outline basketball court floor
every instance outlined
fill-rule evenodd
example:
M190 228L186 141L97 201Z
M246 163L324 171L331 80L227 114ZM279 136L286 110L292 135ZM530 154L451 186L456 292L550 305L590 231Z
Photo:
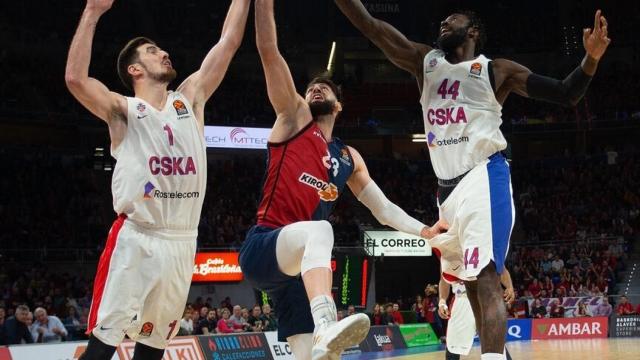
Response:
M613 338L611 339L550 340L519 341L507 343L507 347L514 360L588 360L592 359L603 360L620 360L640 359L640 338ZM362 360L383 359L406 360L445 360L445 355L442 346L434 347L415 348L402 350L396 350L387 352L346 355L341 358L345 360ZM480 359L480 346L474 346L470 355L460 359Z

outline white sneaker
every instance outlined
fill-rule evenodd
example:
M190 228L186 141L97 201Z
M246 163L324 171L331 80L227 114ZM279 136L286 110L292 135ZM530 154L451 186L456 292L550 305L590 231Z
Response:
M320 324L314 331L312 353L312 360L335 360L340 359L340 355L346 348L360 344L366 337L369 331L370 325L370 320L366 314L355 314L345 318L338 322Z

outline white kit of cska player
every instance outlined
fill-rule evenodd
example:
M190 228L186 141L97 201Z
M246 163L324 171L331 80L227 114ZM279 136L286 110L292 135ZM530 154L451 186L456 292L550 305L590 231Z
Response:
M457 270L456 276L463 280L473 280L490 261L495 262L498 273L502 272L509 244L509 239L515 218L512 195L509 165L501 153L506 147L507 143L499 128L502 123L500 105L494 95L490 62L485 56L480 55L474 59L454 64L448 62L443 51L435 48L425 56L423 66L424 80L421 98L426 136L431 162L440 186L452 190L442 198L439 192L438 203L441 217L449 223L450 227L446 234L441 235L460 244L455 252L462 254L462 268ZM448 246L458 247L454 243Z
M114 211L120 215L110 230L105 250L100 259L94 287L94 296L89 317L87 333L91 333L104 343L114 345L121 342L125 334L137 341L156 348L165 348L169 339L177 334L193 271L197 232L206 187L206 150L202 132L199 128L190 104L179 92L169 92L164 109L156 109L140 98L127 97L127 133L119 146L111 149L113 157L117 159L112 181Z

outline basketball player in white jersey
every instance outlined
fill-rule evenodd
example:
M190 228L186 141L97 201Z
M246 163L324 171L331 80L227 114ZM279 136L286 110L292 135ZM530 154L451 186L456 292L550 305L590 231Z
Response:
M474 13L455 13L442 21L436 48L411 41L386 22L373 18L359 0L335 0L339 8L360 31L383 51L390 61L415 76L422 94L420 101L423 108L425 131L432 165L439 180L438 201L441 217L451 225L447 234L456 238L462 251L463 278L481 335L482 359L503 359L506 328L506 311L503 305L499 276L502 272L514 219L509 166L500 152L508 146L500 130L502 104L511 92L531 98L567 105L575 105L584 95L602 57L609 44L606 19L597 10L593 29L584 29L583 42L586 54L580 65L562 81L538 75L521 65L506 59L490 60L479 53L486 39L483 25Z
M88 0L69 50L65 79L70 92L90 111L108 124L111 141L111 154L117 161L112 180L113 202L118 218L112 227L97 269L87 333L91 335L88 347L81 359L111 359L116 347L126 334L135 341L134 359L161 359L168 341L177 334L182 310L186 301L192 275L198 225L205 193L207 164L204 140L204 105L221 82L232 58L242 41L250 0L233 0L223 27L220 40L206 56L199 70L192 74L174 91L167 91L168 84L177 76L167 52L147 38L138 37L128 43L118 56L118 74L125 85L134 92L135 97L127 97L109 90L99 81L88 76L93 36L98 20L113 5L113 0Z

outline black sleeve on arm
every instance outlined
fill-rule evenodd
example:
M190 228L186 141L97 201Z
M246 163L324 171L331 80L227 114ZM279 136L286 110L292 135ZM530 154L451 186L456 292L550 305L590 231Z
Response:
M575 106L584 96L591 81L592 77L587 75L583 70L581 66L579 66L562 81L533 73L528 76L526 85L528 94L530 98L542 100L567 106Z

